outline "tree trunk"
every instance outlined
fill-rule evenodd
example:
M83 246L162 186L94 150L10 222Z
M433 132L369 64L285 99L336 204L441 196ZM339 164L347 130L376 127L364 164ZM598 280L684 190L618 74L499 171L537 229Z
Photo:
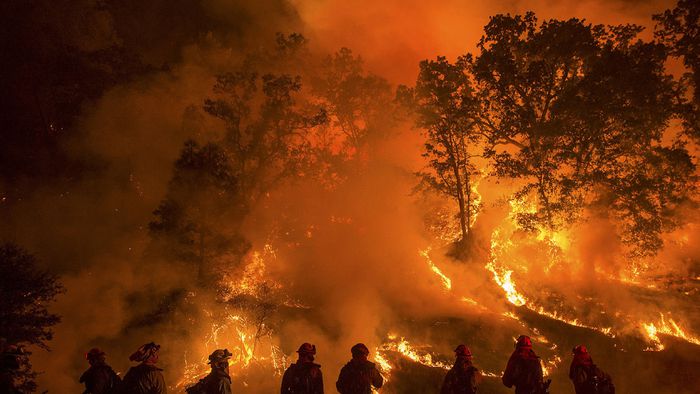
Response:
M470 180L469 176L465 174L466 192L466 198L467 196L466 205L466 226L467 232L471 232L471 222L472 210L471 191Z
M468 230L467 213L467 208L465 202L463 183L460 172L458 167L455 162L453 166L453 170L456 182L456 195L459 205L460 215L460 225L462 236L462 241L466 241L469 228Z
M538 190L541 203L544 205L547 223L546 224L548 230L554 230L554 222L552 212L551 212L549 199L544 189L544 186L542 186L543 180L541 180L538 186Z

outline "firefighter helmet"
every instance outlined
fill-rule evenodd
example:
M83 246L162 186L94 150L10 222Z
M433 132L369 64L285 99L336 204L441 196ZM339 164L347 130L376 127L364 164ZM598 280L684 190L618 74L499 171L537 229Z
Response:
M226 361L232 357L232 353L227 350L229 349L217 349L209 355L209 364L215 364L224 361Z
M471 358L472 354L469 348L463 344L461 344L455 349L455 353L457 357L466 357Z
M315 355L316 353L316 346L309 343L303 343L299 348L296 353L303 354L308 354Z
M520 335L522 336L519 336L516 343L516 347L519 348L530 348L532 347L532 343L530 337L525 335Z

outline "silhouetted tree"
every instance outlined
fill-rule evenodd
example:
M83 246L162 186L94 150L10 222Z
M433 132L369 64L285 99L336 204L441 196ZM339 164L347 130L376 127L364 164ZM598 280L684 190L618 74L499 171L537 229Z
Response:
M682 142L667 133L669 120L674 116L673 82L664 70L666 51L662 45L640 41L637 37L642 28L633 25L611 26L591 25L577 19L547 21L540 24L531 12L523 16L498 15L491 18L478 45L479 56L464 58L470 63L480 107L476 122L487 142L486 154L491 160L498 176L516 179L522 183L514 198L530 198L537 203L537 211L520 213L519 222L525 229L556 228L580 217L582 209L600 207L600 213L607 215L620 226L622 239L638 254L654 253L661 245L660 233L676 225L676 208L686 201L694 186L693 178L694 166Z
M663 13L653 17L657 22L655 35L660 42L666 45L672 56L682 59L686 71L680 81L681 89L681 113L683 117L685 129L689 135L700 141L700 95L697 91L700 87L700 2L691 0L680 0L675 8L667 10ZM690 100L686 99L686 94L690 96Z
M210 257L219 255L228 251L238 255L245 252L247 245L237 232L236 226L245 210L236 199L237 181L232 172L228 155L219 145L212 143L202 146L193 141L188 141L175 165L174 174L170 182L167 195L154 212L156 219L149 224L149 230L157 242L161 242L169 255L178 259L196 266L200 281L206 282L209 273L206 266Z
M428 159L430 170L420 173L423 183L454 199L459 207L458 215L462 239L465 240L469 234L472 222L479 208L479 201L475 198L474 179L479 173L473 160L482 148L480 132L476 125L474 112L477 108L468 74L467 63L462 59L453 64L444 57L439 57L435 60L421 62L419 75L414 89L403 88L398 92L399 100L411 100L417 115L417 125L425 131L426 139L423 156Z
M289 60L304 50L304 39L301 35L278 36L277 45L272 51L254 53L236 69L218 76L213 90L214 96L204 102L204 112L223 121L224 135L220 140L210 142L202 147L193 142L188 142L175 166L175 170L166 198L155 212L156 218L150 225L151 233L169 245L180 245L176 256L185 261L195 262L199 266L200 279L205 281L215 267L207 267L212 259L228 253L240 257L247 249L247 244L238 232L238 227L249 210L266 193L286 179L306 174L312 161L309 138L312 129L326 121L325 111L307 103L301 94L301 76L276 71L289 67Z
M392 115L393 93L390 84L383 78L367 72L363 69L363 60L358 56L354 56L349 48L341 48L338 52L326 58L320 68L320 72L311 74L311 82L314 95L318 97L328 114L330 126L339 129L343 136L343 146L346 151L344 156L360 155L366 150L368 139L386 135L391 128L393 121Z
M60 321L60 317L49 312L47 308L48 304L54 301L57 295L63 293L63 288L57 277L39 268L35 257L13 244L7 243L0 246L0 322L0 337L6 339L10 344L25 345L34 345L48 350L47 342L51 340L53 335L52 327ZM33 380L35 376L26 357L16 375L16 384L23 389L33 392L36 386Z

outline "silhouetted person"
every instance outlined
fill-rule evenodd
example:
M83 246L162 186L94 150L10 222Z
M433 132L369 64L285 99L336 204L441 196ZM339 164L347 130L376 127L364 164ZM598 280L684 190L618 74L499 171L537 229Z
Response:
M515 394L538 394L546 392L546 387L543 381L543 373L540 358L533 352L531 339L527 336L521 335L517 340L514 351L510 357L503 375L502 382L507 388L516 387Z
M477 393L477 387L480 380L481 376L477 368L472 365L472 354L469 348L462 344L455 349L456 360L451 370L450 369L444 379L441 391L441 394L473 394Z
M22 394L16 388L14 381L15 374L21 367L20 357L24 354L21 348L14 345L10 345L5 338L0 338L0 394Z
M105 394L112 393L122 380L119 377L110 366L106 364L106 353L97 348L92 348L85 356L90 366L80 377L79 382L84 384L86 388L83 394Z
M226 349L216 349L209 357L209 363L211 367L211 371L208 375L193 386L186 389L187 394L231 394L231 379L229 373L229 360L233 355Z
M615 394L615 389L611 377L596 366L584 345L579 345L572 350L573 354L573 358L570 368L569 376L573 383L576 394Z
M297 349L298 357L298 361L288 367L283 376L281 387L281 394L324 394L322 374L320 369L320 365L313 362L315 357L316 351L315 345L304 343Z
M125 376L121 386L119 392L123 394L167 394L167 389L161 369L155 366L158 360L160 346L152 342L143 345L129 357L130 361L140 362L140 364L129 369Z
M362 343L358 343L351 348L352 358L341 370L336 386L339 393L344 394L370 394L372 391L372 387L377 388L381 388L383 384L383 378L372 362L368 361L369 351L367 347Z

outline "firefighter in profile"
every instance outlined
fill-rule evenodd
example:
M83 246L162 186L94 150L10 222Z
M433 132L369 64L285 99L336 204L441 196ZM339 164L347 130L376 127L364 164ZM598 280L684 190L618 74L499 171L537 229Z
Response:
M573 358L570 367L569 376L574 386L576 394L615 394L615 389L611 377L596 366L593 361L587 349L584 345L578 345L572 350L573 354Z
M167 394L167 388L161 369L156 366L159 356L160 345L150 342L142 346L129 357L130 361L139 362L140 364L129 369L124 378L119 392L123 394Z
M531 339L528 336L522 335L516 340L515 349L508 361L506 368L502 377L502 381L505 386L509 388L515 387L515 394L538 394L547 393L550 380L546 384L543 380L543 373L540 359L533 351Z
M211 367L211 371L208 375L193 386L186 389L187 394L231 394L231 379L229 373L229 360L233 355L226 349L217 349L209 355L209 363Z
M296 363L290 365L284 373L281 386L281 394L324 394L321 365L314 363L316 351L316 346L309 343L303 343L297 351L298 355L298 359Z
M377 369L374 363L368 361L369 351L367 347L362 343L358 343L351 348L352 359L342 368L336 386L338 392L342 394L370 394L373 386L376 390L383 386L383 378Z
M79 382L85 384L85 389L84 394L104 394L113 393L121 381L119 377L114 371L106 362L106 353L98 348L93 348L86 353L85 357L90 366L80 377Z
M456 359L452 369L450 369L444 379L441 391L441 394L473 394L477 393L477 387L481 377L479 370L472 365L472 354L469 348L461 343L455 350Z

